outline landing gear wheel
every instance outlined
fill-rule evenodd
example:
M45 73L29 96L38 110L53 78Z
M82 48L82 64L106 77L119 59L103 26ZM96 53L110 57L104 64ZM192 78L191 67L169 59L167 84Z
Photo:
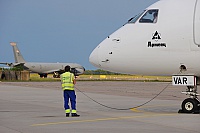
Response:
M47 74L39 74L40 76L40 78L47 78Z
M198 108L198 101L196 99L188 98L189 99L185 99L182 103L182 111L185 113L192 113L196 112L196 111Z

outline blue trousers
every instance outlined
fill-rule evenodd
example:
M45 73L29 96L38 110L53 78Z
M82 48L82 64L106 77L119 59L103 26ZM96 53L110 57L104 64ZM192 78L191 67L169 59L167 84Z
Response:
M68 106L69 100L70 99L71 104L71 108L72 110L76 110L76 95L74 90L65 90L63 91L64 101L64 106L65 110L70 109L69 104Z

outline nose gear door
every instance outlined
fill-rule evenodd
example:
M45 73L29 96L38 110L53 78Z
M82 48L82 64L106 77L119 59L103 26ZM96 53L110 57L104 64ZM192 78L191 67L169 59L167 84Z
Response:
M194 29L194 42L196 45L200 45L200 1L198 0L196 0L195 8L194 13L194 27L193 25Z

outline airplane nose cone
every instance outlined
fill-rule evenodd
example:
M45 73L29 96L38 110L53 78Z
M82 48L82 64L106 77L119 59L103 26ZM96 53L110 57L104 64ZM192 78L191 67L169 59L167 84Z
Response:
M89 60L90 63L96 67L100 66L99 65L98 51L97 48L95 48L90 55Z

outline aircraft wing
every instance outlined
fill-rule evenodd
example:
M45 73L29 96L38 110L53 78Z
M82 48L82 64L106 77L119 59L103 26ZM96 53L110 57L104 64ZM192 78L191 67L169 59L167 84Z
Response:
M83 68L79 68L75 67L76 68L71 68L71 73L74 73L75 76L77 76L84 73L85 69L83 66ZM44 73L59 73L60 74L64 73L64 70L60 69L56 69L52 70L42 72Z
M51 73L64 71L60 69L55 69L53 70L43 71L43 73Z
M8 66L12 66L12 63L10 63L0 62L0 64L7 65Z
M25 64L23 63L10 63L0 62L0 64L6 65L10 67L19 66L23 66Z

